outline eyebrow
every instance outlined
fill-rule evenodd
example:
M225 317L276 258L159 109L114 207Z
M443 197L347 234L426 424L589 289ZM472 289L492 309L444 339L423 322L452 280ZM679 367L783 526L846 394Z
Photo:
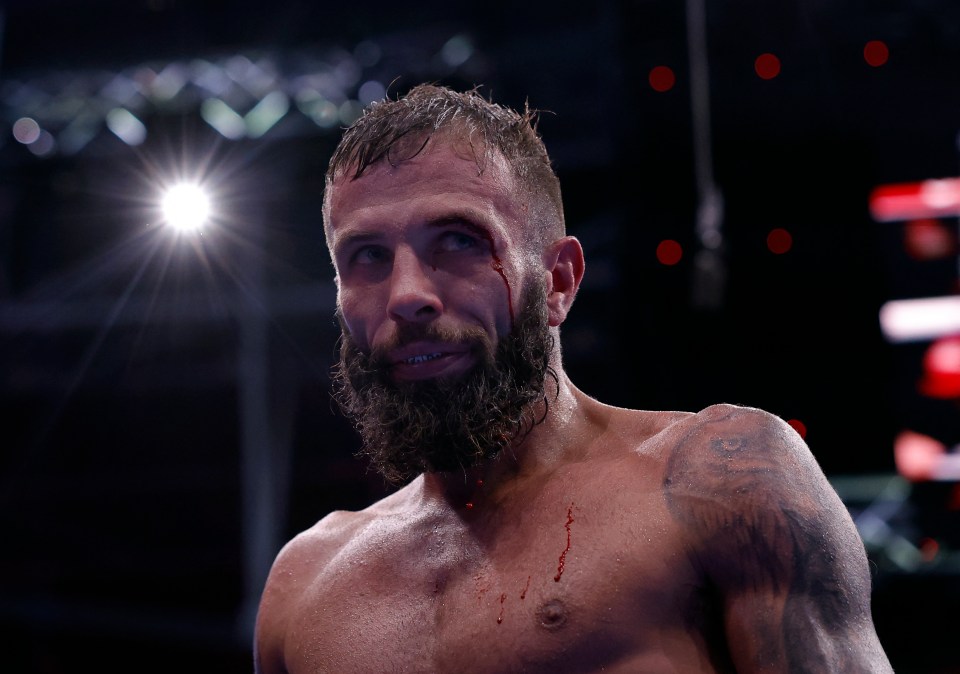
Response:
M424 224L429 228L440 228L450 226L456 226L464 228L485 239L490 241L491 235L488 229L476 223L483 218L478 213L471 211L458 211L454 212L448 212L442 215L426 219ZM342 250L354 247L362 244L379 240L384 235L381 231L369 228L362 231L344 234L336 243L334 247L334 255Z
M426 225L429 227L442 227L454 225L468 229L478 235L489 239L490 235L489 231L484 227L475 222L480 219L476 213L470 212L458 212L456 213L451 213L435 218L427 220Z

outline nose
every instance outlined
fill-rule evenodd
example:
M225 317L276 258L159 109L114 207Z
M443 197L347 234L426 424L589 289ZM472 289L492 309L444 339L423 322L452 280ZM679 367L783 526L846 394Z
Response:
M390 318L397 321L418 322L428 322L442 313L443 305L435 281L430 277L431 271L412 250L401 248L395 252L390 279L390 292L387 309Z

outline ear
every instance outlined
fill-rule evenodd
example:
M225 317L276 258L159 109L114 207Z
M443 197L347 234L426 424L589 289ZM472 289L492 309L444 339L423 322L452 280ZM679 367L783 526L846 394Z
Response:
M583 251L579 242L574 236L566 236L550 244L545 251L545 265L547 277L547 307L550 327L555 327L563 323L572 305L584 274L585 266Z

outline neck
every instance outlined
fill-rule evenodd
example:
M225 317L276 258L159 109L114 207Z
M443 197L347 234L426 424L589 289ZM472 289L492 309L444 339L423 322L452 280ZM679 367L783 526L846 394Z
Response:
M572 443L575 420L580 416L575 413L583 402L583 395L572 383L563 371L557 368L558 390L557 396L550 396L547 402L541 402L536 417L544 419L495 457L484 461L466 471L425 473L423 477L424 497L447 500L453 507L463 507L473 501L478 493L492 494L518 480L553 471L560 465L574 458L574 454L584 443Z

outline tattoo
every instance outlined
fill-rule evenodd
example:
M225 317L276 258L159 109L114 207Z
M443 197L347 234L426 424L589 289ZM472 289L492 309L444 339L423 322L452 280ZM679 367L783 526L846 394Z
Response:
M822 653L810 652L812 629L839 630L850 613L851 599L841 576L844 562L843 543L823 519L831 507L819 498L809 463L785 447L781 431L771 424L744 418L742 423L730 423L740 412L734 411L694 428L676 444L669 460L663 486L669 511L692 532L702 546L700 561L708 576L726 592L751 592L787 595L781 632L757 635L773 652L779 643L786 643L792 671L823 671Z

